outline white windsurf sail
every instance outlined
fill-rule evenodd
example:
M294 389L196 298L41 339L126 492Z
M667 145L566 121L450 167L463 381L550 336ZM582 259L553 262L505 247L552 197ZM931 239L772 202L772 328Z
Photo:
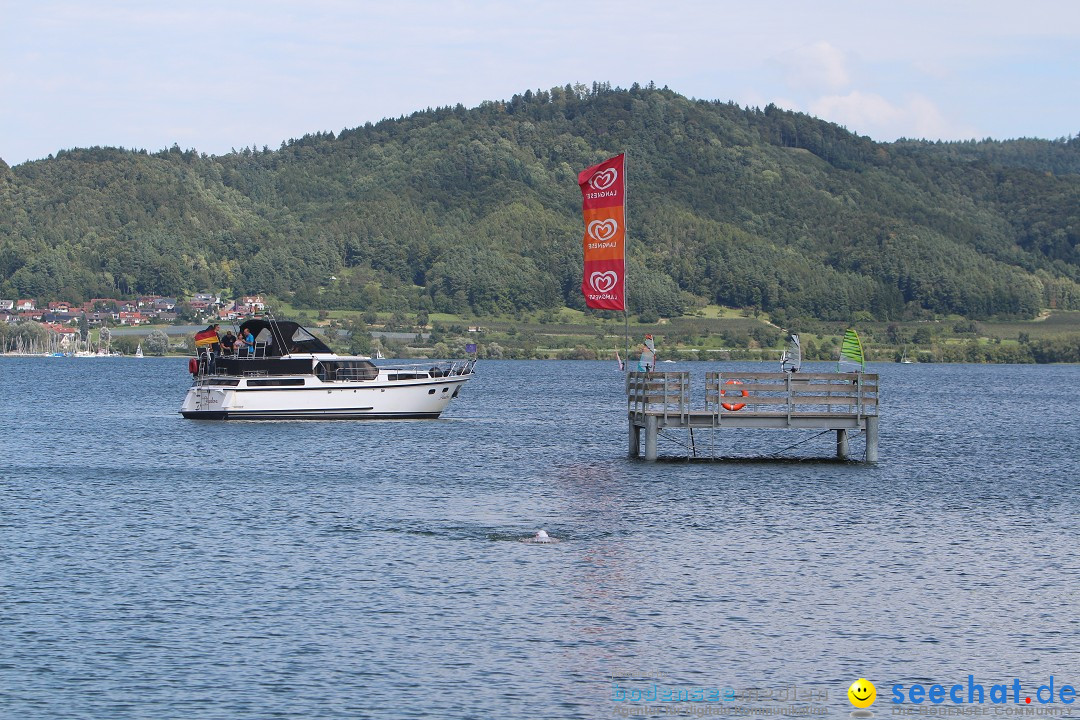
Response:
M652 334L646 334L641 355L638 363L637 370L647 372L655 368L656 359L654 342Z
M790 333L788 344L782 355L781 362L781 368L783 372L799 372L801 365L801 346L798 334Z

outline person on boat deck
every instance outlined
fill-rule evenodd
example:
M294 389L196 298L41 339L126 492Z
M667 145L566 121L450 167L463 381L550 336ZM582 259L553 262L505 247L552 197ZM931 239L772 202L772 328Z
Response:
M239 356L241 352L248 356L252 356L254 349L254 337L250 330L246 331L241 331L241 337L238 337L236 341L237 353Z
M221 350L220 340L219 340L211 345L211 350L214 355L219 355ZM213 324L211 328L215 334L220 338L219 329L219 324Z
M221 355L221 348L219 330L219 324L213 324L206 329L213 332L215 341L209 346L208 359L208 371L212 374L216 372L216 359Z
M234 352L234 347L237 339L230 329L221 339L221 343L224 355L232 355Z

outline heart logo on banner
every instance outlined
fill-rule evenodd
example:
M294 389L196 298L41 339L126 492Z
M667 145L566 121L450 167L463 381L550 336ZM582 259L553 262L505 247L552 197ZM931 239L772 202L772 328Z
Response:
M597 173L591 178L590 183L594 189L601 191L606 189L616 182L618 175L617 170L613 168L608 169Z
M618 223L613 219L608 219L604 220L595 220L589 223L588 228L588 233L591 238L598 241L604 241L614 237L618 229Z
M604 272L594 272L590 275L589 284L597 293L606 293L613 289L618 281L618 274L614 271L608 271Z

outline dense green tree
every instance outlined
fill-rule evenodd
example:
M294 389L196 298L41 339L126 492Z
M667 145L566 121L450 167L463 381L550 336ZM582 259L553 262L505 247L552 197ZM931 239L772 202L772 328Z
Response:
M577 171L621 150L628 152L628 294L631 312L671 317L705 301L782 312L787 321L807 318L843 322L867 315L891 322L935 315L1031 317L1044 307L1080 308L1080 139L877 143L805 114L689 99L649 84L624 90L597 83L523 92L505 101L432 109L335 133L314 133L282 143L278 150L250 148L214 158L176 147L154 154L110 148L68 149L47 160L0 168L0 296L70 300L141 294L172 295L213 288L274 294L310 311L342 307L367 311L515 313L584 305L581 296L581 224Z
M145 340L145 351L151 354L160 356L168 352L170 345L170 341L168 335L161 330L155 329L149 333Z

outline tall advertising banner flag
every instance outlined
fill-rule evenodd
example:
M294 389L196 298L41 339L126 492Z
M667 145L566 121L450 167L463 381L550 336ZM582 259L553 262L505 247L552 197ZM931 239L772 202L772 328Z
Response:
M588 308L625 311L625 260L624 253L625 237L624 206L625 194L624 155L620 154L581 172L577 178L583 197L583 211L585 227L584 244L584 273L582 289Z

